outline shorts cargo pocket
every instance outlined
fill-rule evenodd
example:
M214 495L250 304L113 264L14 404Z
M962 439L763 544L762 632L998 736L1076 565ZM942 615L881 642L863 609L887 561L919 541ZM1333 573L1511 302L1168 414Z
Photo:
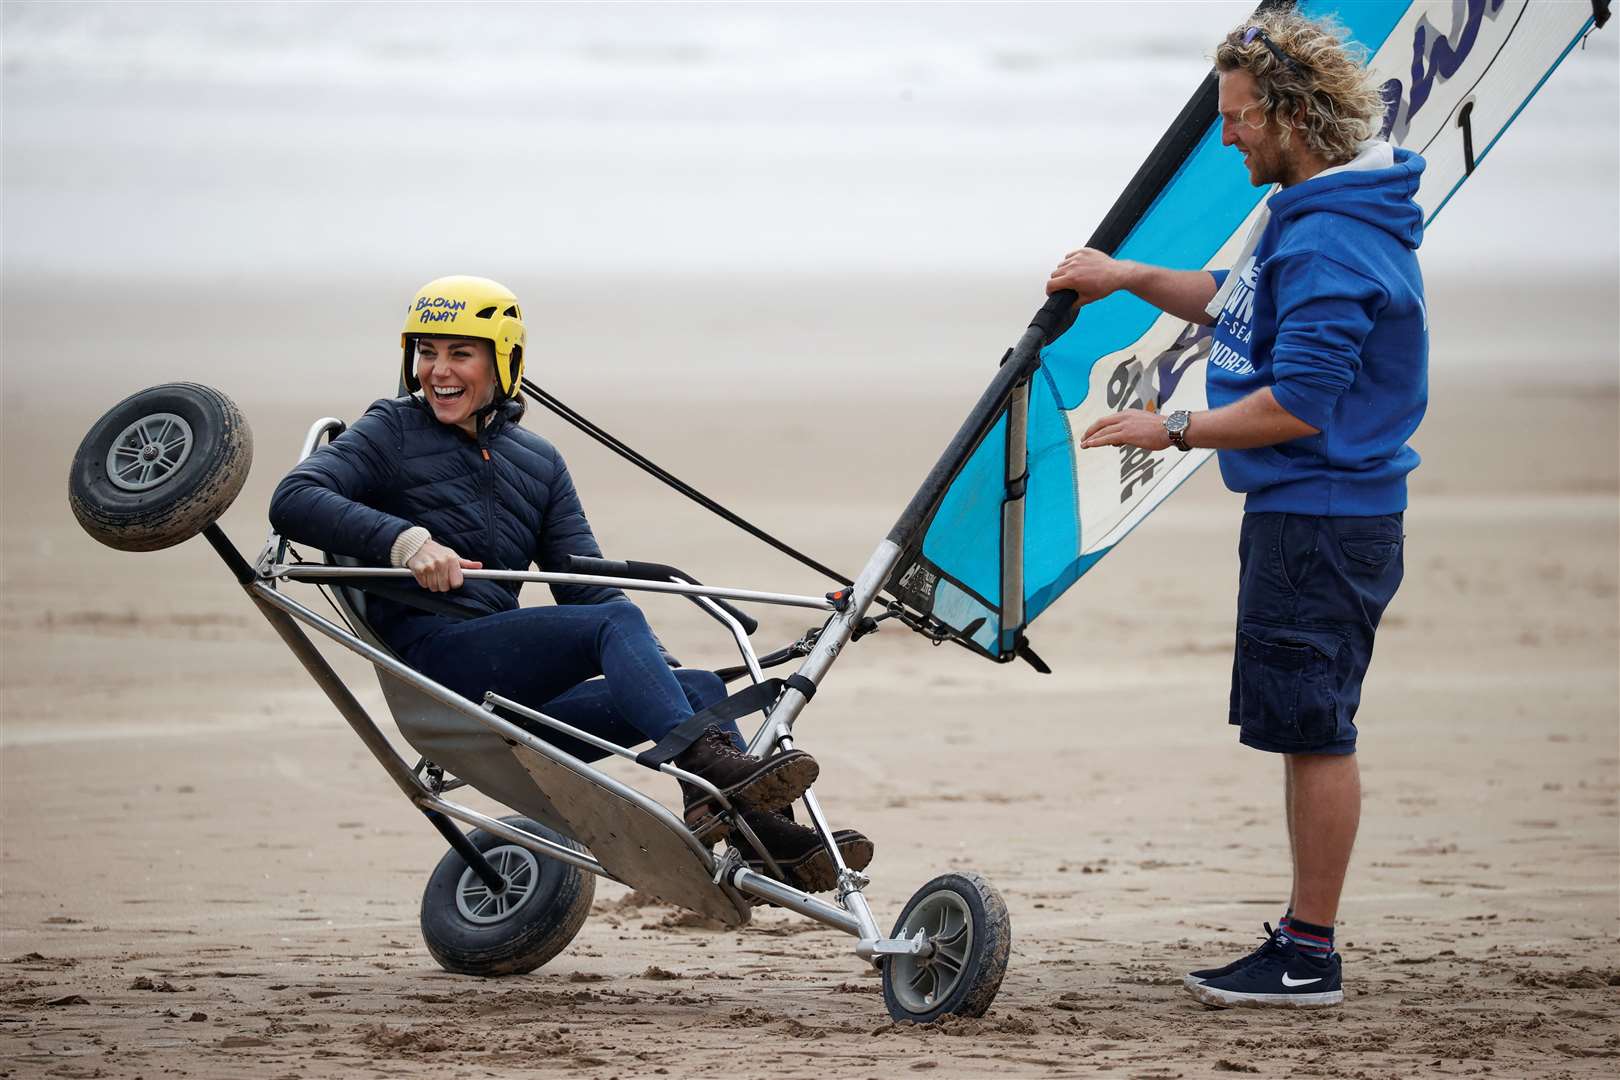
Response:
M1238 720L1247 738L1272 749L1303 750L1320 749L1336 741L1338 724L1333 669L1342 641L1335 633L1303 628L1248 625L1239 629L1237 688L1239 693Z
M1398 536L1356 534L1339 537L1340 550L1346 558L1376 571L1385 569L1401 550L1402 539Z

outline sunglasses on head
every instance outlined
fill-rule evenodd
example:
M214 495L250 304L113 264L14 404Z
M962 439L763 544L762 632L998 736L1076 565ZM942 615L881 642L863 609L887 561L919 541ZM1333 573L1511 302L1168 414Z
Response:
M1241 40L1243 45L1247 46L1258 40L1269 50L1278 61L1286 65L1299 74L1305 74L1302 65L1276 45L1261 26L1250 26L1245 30Z

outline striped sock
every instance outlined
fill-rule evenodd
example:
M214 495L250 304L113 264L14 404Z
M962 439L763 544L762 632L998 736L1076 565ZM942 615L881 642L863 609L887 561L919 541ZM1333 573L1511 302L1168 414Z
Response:
M1322 960L1333 952L1333 926L1320 926L1304 922L1290 915L1286 919L1280 929L1302 954Z

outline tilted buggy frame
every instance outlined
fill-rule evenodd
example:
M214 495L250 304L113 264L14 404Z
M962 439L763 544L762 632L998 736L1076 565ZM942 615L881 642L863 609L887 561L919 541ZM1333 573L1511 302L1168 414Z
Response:
M801 800L837 874L836 903L793 888L723 795L708 782L667 762L647 767L708 792L763 858L768 874L749 868L734 845L716 856L665 806L497 713L497 709L619 757L637 761L636 753L492 692L477 704L415 671L386 650L343 596L347 586L411 577L408 570L287 562L288 544L272 530L256 562L250 565L215 523L202 532L265 617L407 798L426 815L492 895L502 894L509 882L453 822L462 822L527 851L640 889L737 926L749 920L752 899L776 904L856 937L855 953L890 972L886 960L901 960L911 972L935 967L959 975L964 961L960 935L947 934L949 914L938 915L937 933L883 934L863 893L869 877L847 865L813 788ZM557 585L590 585L689 597L727 627L740 652L747 675L759 686L763 667L748 638L752 621L729 601L790 606L828 614L793 677L786 681L748 745L759 757L794 747L794 725L845 646L873 627L866 614L909 546L917 542L938 500L1005 406L1019 416L1042 345L1054 335L1072 301L1072 294L1057 294L1036 316L893 527L849 587L819 597L695 584L667 567L660 580L603 573L467 570L465 578ZM548 839L445 798L466 780L445 780L445 770L425 755L414 768L401 756L305 632L306 627L373 663L402 732L408 716L480 726L515 758L545 797L573 807L574 815L559 814L587 851ZM342 626L285 594L284 583L335 586ZM345 429L342 421L324 417L309 429L299 460ZM940 641L944 634L890 601L887 612ZM1001 979L998 969L974 1009L983 1012ZM901 1012L924 1013L935 998L929 993ZM638 566L577 559L583 569ZM1022 518L1008 512L1006 527L1014 537ZM1000 964L1005 965L1005 918L1002 914Z

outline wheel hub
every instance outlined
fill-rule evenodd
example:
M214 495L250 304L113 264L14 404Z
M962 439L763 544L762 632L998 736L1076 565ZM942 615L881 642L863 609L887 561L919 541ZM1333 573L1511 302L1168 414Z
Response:
M505 890L495 894L469 866L462 874L455 891L456 905L460 914L473 923L487 925L499 922L509 917L521 907L537 887L540 871L539 860L527 849L514 845L502 845L484 853L486 860L507 881Z
M963 977L973 945L972 913L965 900L952 891L940 891L926 898L911 911L895 936L910 938L921 932L932 949L924 954L895 956L888 961L892 966L891 982L895 995L907 1011L919 1014L930 1012L950 997Z
M186 420L174 413L156 413L142 418L128 425L113 442L105 461L107 477L121 490L137 492L157 487L172 477L190 456L194 441L193 431Z

